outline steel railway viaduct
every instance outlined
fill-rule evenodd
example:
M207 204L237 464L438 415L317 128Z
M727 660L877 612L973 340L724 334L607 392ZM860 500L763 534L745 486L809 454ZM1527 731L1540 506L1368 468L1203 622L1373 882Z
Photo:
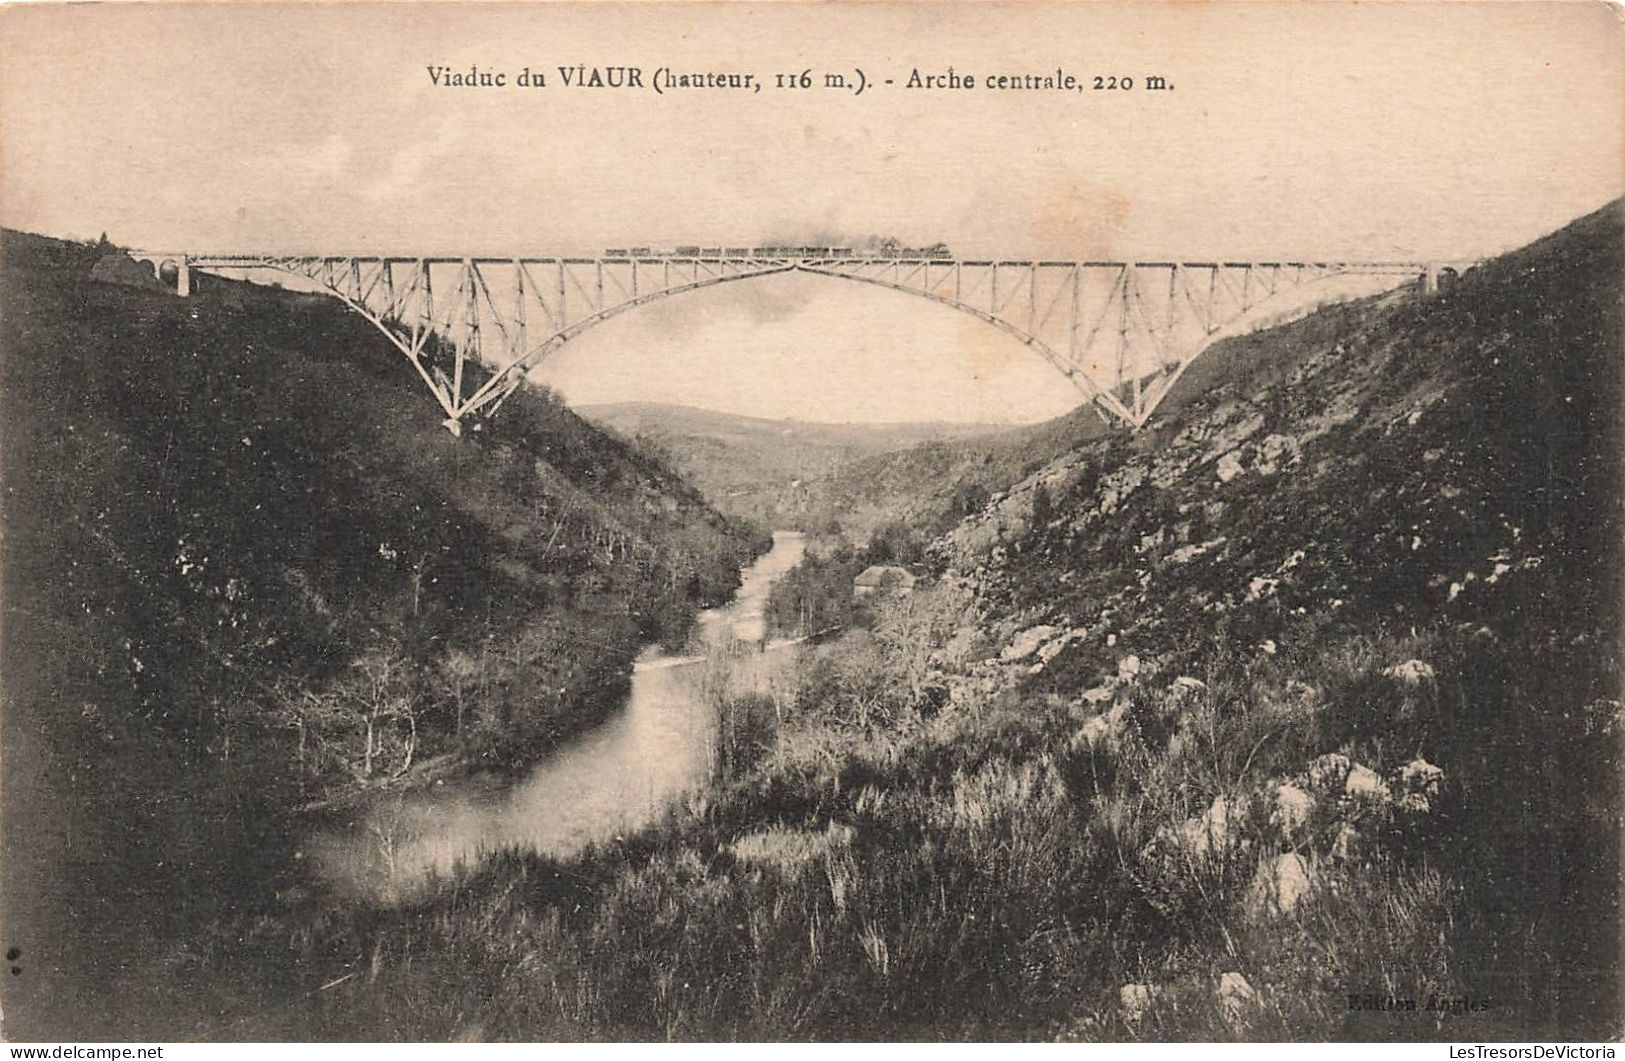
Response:
M1316 286L1337 278L1364 277L1390 288L1410 283L1425 297L1471 262L1357 261L1165 261L965 260L934 252L885 255L838 248L621 250L579 257L212 254L130 251L187 297L195 270L248 280L290 277L334 297L371 323L394 345L440 406L447 429L459 435L464 421L492 415L552 351L597 324L651 302L726 283L785 273L812 274L894 290L968 314L1020 341L1052 365L1105 419L1137 429L1146 423L1189 365L1217 340L1277 313L1290 295L1314 300ZM1343 297L1326 285L1327 302ZM466 372L472 360L485 371Z

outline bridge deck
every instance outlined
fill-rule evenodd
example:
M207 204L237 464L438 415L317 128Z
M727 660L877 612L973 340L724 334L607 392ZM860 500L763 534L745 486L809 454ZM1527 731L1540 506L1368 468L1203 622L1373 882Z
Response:
M300 277L371 321L400 350L439 403L453 432L469 414L492 414L550 352L592 326L653 301L723 283L789 272L832 277L892 289L967 313L1010 335L1042 357L1108 417L1137 428L1144 424L1192 360L1262 310L1281 307L1287 295L1339 277L1418 282L1423 293L1432 294L1442 273L1465 270L1475 262L1323 259L1232 260L959 258L937 254L898 256L819 247L680 253L642 248L599 255L293 254L131 252L137 258L178 267L177 293L188 294L192 269L212 270L251 277L268 271ZM471 357L489 371L478 383L465 370Z

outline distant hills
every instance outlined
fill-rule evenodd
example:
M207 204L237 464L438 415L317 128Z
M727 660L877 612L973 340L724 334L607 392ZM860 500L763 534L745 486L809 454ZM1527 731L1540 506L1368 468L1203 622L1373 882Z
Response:
M943 422L897 423L827 423L753 417L680 405L630 402L587 405L575 409L580 415L627 438L653 444L721 510L769 525L793 525L805 511L806 484L838 474L841 467L853 461L932 443L994 436L1012 431L1011 425Z

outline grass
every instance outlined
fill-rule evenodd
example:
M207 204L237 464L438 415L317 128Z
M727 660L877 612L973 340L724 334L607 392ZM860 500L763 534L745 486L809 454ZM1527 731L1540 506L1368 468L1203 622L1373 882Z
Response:
M1383 773L1414 751L1382 737L1342 741L1342 714L1379 701L1384 670L1422 650L1445 660L1458 648L1432 634L1349 638L1308 659L1255 665L1215 656L1200 696L1152 683L1133 689L1125 729L1113 748L1079 746L1080 709L1045 698L962 704L933 715L854 721L823 669L872 650L850 639L809 651L768 693L742 702L728 689L730 664L707 682L748 737L720 758L715 782L655 829L565 864L511 852L394 917L374 917L357 937L326 941L328 959L366 960L369 976L335 989L313 1017L322 1035L393 1038L877 1039L942 1038L1226 1039L1428 1038L1532 1027L1531 999L1506 985L1532 953L1486 955L1508 943L1504 928L1485 921L1473 865L1521 860L1532 847L1485 849L1474 809L1509 785L1504 757L1450 759L1446 796L1428 816L1353 806L1330 795L1300 837L1288 843L1268 821L1272 784L1315 754L1339 750ZM1289 914L1262 913L1251 897L1259 865L1290 849L1313 868L1313 886ZM1167 829L1203 812L1218 795L1234 802L1227 841L1199 854L1166 848ZM1416 707L1454 702L1486 660L1467 651L1443 671ZM1157 1004L1137 1020L1120 1012L1118 989L1131 983L1155 984ZM1256 997L1228 1009L1214 989L1224 973L1241 973ZM1417 1012L1350 1011L1348 995L1415 1000ZM1357 858L1333 854L1338 823L1354 820L1364 836ZM1428 999L1488 1001L1488 1013L1462 1014L1426 1010ZM1593 743L1585 758L1597 777L1618 766L1618 756ZM1584 835L1595 845L1609 838L1599 818ZM1567 740L1602 723L1576 717Z

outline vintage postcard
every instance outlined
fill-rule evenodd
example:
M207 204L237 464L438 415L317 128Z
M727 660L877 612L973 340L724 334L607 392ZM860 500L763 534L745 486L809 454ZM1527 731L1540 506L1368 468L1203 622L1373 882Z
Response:
M965 1041L1450 1043L1453 1057L1610 1058L1621 1029L1622 324L1625 320L1625 26L1607 3L44 3L0 5L0 759L0 1036L73 1056L186 1057L193 1042ZM1504 1056L1470 1044L1546 1044Z

